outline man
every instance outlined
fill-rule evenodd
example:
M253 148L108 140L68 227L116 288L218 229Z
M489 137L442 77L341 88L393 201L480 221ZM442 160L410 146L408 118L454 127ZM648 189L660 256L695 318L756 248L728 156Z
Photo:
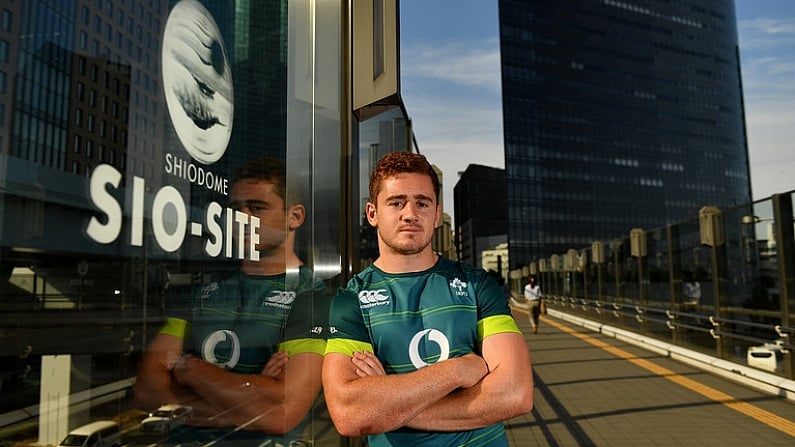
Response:
M532 377L528 350L524 339L511 315L502 290L486 272L441 258L430 247L433 232L440 219L439 180L424 156L403 152L386 155L378 164L370 179L370 201L365 208L369 224L377 228L379 255L373 264L354 277L332 302L330 321L331 329L323 366L323 384L326 401L334 423L340 433L347 436L369 435L369 446L508 446L502 421L527 412L532 408Z
M531 326L534 334L538 334L539 318L542 311L542 296L540 286L536 284L533 276L532 275L528 277L527 283L524 288L524 296L529 308Z
M232 445L290 444L306 440L300 435L304 424L299 424L306 416L320 390L322 357L324 351L329 299L323 283L313 275L294 251L295 232L304 222L305 210L299 199L286 195L284 162L272 159L262 159L245 163L230 190L229 207L259 219L257 251L260 257L246 255L238 270L206 282L188 306L189 314L169 319L144 355L139 369L134 392L136 402L141 408L152 409L167 403L176 403L193 407L193 416L187 423L194 427L177 431L178 441L189 442L225 441ZM244 247L250 247L250 241L246 234Z

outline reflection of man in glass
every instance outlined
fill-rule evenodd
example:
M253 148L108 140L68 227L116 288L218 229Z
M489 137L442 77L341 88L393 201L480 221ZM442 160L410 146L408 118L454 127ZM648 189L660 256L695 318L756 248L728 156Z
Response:
M701 297L701 285L695 278L692 272L685 272L684 278L685 280L683 284L683 304L686 309L693 309L699 305Z
M239 269L231 273L213 275L191 294L190 304L184 305L189 314L170 318L150 346L141 363L135 387L135 400L140 407L149 410L164 404L175 403L191 406L194 413L187 423L193 427L182 427L174 433L175 440L205 442L221 439L233 445L260 445L264 442L287 444L299 440L307 414L321 387L321 368L325 343L329 297L323 284L294 252L295 232L304 222L305 210L299 197L286 194L284 162L269 159L246 162L231 187L229 207L259 219L258 242L259 261L251 261L247 254Z

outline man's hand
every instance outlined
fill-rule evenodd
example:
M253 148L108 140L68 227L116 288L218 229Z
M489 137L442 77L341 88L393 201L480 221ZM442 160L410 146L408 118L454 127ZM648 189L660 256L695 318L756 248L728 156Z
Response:
M351 360L356 369L355 368L356 373L359 377L378 376L387 375L379 359L372 353L367 351L362 352L356 352Z
M458 375L464 382L461 386L461 388L469 388L479 383L489 372L488 366L485 360L478 355L472 353L453 359L449 359L460 363L458 369Z
M184 386L188 386L187 381L187 375L189 372L189 363L194 360L198 360L199 359L191 354L184 354L174 363L171 371L178 384Z
M284 379L284 375L285 367L289 358L288 352L280 351L273 354L264 367L261 373L261 375L273 378L274 379L280 381Z

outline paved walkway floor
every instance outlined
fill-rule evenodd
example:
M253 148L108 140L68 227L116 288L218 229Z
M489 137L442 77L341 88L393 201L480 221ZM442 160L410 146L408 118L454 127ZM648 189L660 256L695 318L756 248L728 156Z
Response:
M543 316L538 334L532 334L526 311L514 308L515 316L525 334L533 365L535 386L534 409L529 413L506 422L511 446L744 446L795 446L795 404L785 399L765 394L674 360L549 316Z

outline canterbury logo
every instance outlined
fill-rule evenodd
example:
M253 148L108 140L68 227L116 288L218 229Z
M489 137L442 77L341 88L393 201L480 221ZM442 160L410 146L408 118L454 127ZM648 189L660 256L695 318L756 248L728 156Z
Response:
M202 287L201 290L201 294L200 298L202 302L210 298L211 295L220 288L219 284L216 282L214 282L210 284Z
M281 305L286 306L292 304L296 297L296 292L292 291L274 291L272 295L265 298L263 305L269 304L270 305Z
M359 292L358 296L360 303L363 307L370 307L387 304L389 299L390 298L382 293L386 293L386 289L379 289L377 290L365 290Z
M386 292L386 289L380 289L375 291L367 290L359 292L358 296L361 303L366 304L375 303L385 301L389 299L389 297L382 294L382 292Z

